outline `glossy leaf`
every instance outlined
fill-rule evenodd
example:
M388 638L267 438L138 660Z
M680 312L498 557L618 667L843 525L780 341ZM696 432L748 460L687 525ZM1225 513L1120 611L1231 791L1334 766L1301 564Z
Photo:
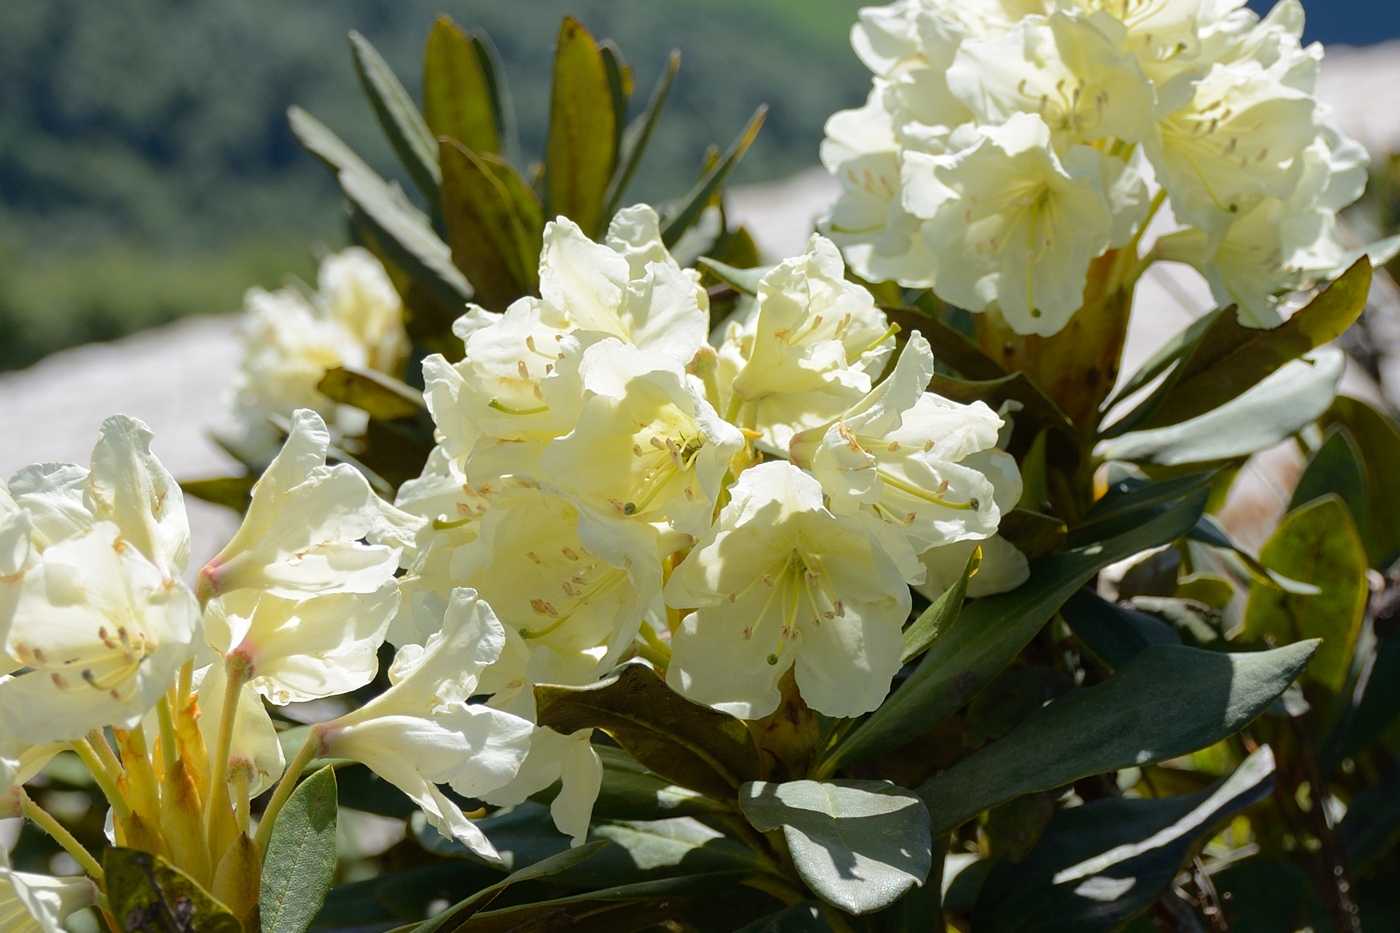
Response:
M922 885L930 870L932 848L926 808L914 793L882 781L847 781L821 782L807 780L782 783L752 782L743 786L738 803L748 821L761 832L781 831L798 873L811 890L825 901L853 914L871 913L891 905L913 886Z
M1230 776L1204 791L1184 796L1153 799L1104 799L1057 813L1029 858L1014 864L1004 859L995 863L981 888L973 920L976 930L992 933L1092 933L1111 930L1146 910L1168 888L1188 855L1224 820L1267 797L1273 788L1274 758L1268 746L1261 747Z
M425 54L423 80L424 119L433 138L446 137L456 140L478 155L499 154L502 148L491 86L471 38L452 18L444 14L438 17L429 36Z
M1175 757L1209 746L1244 727L1272 703L1294 681L1318 646L1314 640L1263 652L1223 653L1170 645L1151 646L1134 657L1104 683L1072 691L1036 712L1010 734L922 784L917 790L929 806L934 833L950 831L983 810L1026 793L1051 790L1087 776Z
M396 154L430 205L436 205L440 199L441 174L438 163L438 147L433 134L409 95L389 66L364 36L353 30L349 36L355 67L362 86L379 122Z
M1253 583L1244 617L1244 636L1252 641L1285 644L1311 638L1322 638L1322 645L1307 672L1306 679L1322 684L1335 693L1341 689L1350 671L1352 650L1361 628L1369 591L1366 577L1367 563L1364 549L1350 515L1340 499L1330 495L1287 514L1260 553L1261 562L1286 576L1319 586L1317 595L1296 595Z
M1110 668L1119 667L1153 644L1181 644L1180 637L1172 627L1153 616L1108 602L1089 589L1081 589L1071 596L1062 610L1063 617L1072 630L1099 659Z
M334 768L324 766L296 788L278 815L264 857L259 904L262 933L304 933L317 915L331 887L336 865L337 789Z
M378 371L351 367L336 367L326 372L317 386L318 391L334 401L361 409L372 417L387 420L415 417L426 409L421 392L392 377Z
M1030 559L1043 556L1062 550L1067 538L1067 526L1058 519L1040 512L1017 508L1003 514L997 533Z
M503 311L512 301L532 291L533 271L538 265L538 250L532 255L533 238L517 208L516 199L492 167L470 150L449 138L441 141L441 162L443 170L443 215L453 262L467 274L475 287L477 302L491 310Z
M699 266L712 274L722 282L744 295L755 296L762 278L774 267L764 266L746 269L738 269L708 257L701 257L698 261Z
M595 749L603 761L604 771L601 789L593 810L595 818L645 820L710 814L723 808L718 801L688 789L680 787L644 768L619 749L599 745Z
M204 501L231 509L241 514L245 512L251 500L251 490L258 477L254 475L245 475L180 481L180 487L185 494Z
M1365 402L1340 395L1321 419L1325 425L1336 425L1345 427L1356 446L1366 473L1368 521L1366 531L1366 549L1372 567L1384 570L1400 555L1400 476L1394 467L1400 460L1400 431L1392 420Z
M727 181L734 168L752 144L764 121L767 111L766 105L761 105L731 147L722 157L681 200L681 207L668 218L662 232L663 243L669 248L674 248L681 238L696 222Z
M929 649L918 667L870 717L855 728L833 754L830 769L868 759L904 744L948 717L991 681L1025 646L1064 603L1096 573L1116 561L1177 539L1196 522L1205 504L1206 490L1201 489L1115 538L1093 543L1031 562L1029 581L1009 593L979 599L966 606L951 629Z
M617 168L610 182L606 198L605 215L610 218L622 206L623 200L647 149L681 63L681 54L679 50L672 50L654 88L645 110L630 123L622 135Z
M461 926L434 928L433 933L523 933L550 933L562 929L577 933L615 933L619 930L642 930L668 919L699 899L732 887L745 877L742 873L726 872L691 875L615 887L573 896L478 913Z
M929 292L923 292L916 300L912 309L882 308L888 319L907 333L917 330L929 341L936 360L950 366L967 380L993 381L1005 378L1008 374L1005 369L962 333L939 318Z
M162 933L244 933L243 926L234 914L185 873L158 856L135 849L114 846L106 849L103 855L104 886L110 915L119 919L126 930L150 930ZM20 914L26 918L20 925L30 925L26 914Z
M967 381L939 375L932 377L928 390L948 399L965 404L981 400L995 411L1008 401L1015 402L1023 406L1014 416L1017 425L1029 424L1037 434L1042 430L1060 431L1074 437L1075 428L1067 414L1023 373L1019 372L989 381Z
M1293 491L1288 510L1292 511L1331 493L1339 497L1350 513L1364 542L1367 537L1365 529L1369 525L1367 477L1359 452L1346 427L1334 425L1327 430L1322 444L1312 456Z
M301 145L330 169L336 176L345 171L378 178L377 174L346 144L333 132L321 122L300 107L292 106L287 111L290 129Z
M1340 336L1359 316L1365 305L1372 275L1369 262L1358 261L1323 292L1275 329L1246 328L1229 308L1215 313L1161 389L1149 402L1152 413L1133 427L1146 428L1178 424L1200 416L1245 393L1285 365Z
M611 40L605 40L599 43L599 50L605 69L614 115L614 152L620 154L624 129L627 125L630 99L634 90L634 81L631 68L622 57L617 45Z
M951 627L962 608L970 578L980 567L982 560L981 548L977 547L969 556L963 572L959 579L937 599L904 630L904 647L900 663L906 664L923 654L929 647Z
M1224 553L1220 556L1240 578L1244 578L1291 593L1302 595L1314 595L1321 591L1315 585L1291 579L1265 567L1256 557L1233 542L1219 521L1210 515L1204 515L1187 536L1191 539L1219 549Z
M736 933L830 933L831 928L824 918L823 909L818 901L806 901L791 906L740 928Z
M721 798L730 798L743 782L760 774L759 754L747 727L740 719L682 697L671 689L649 666L630 662L599 683L585 687L536 686L537 723L567 734L585 728L597 728L607 733L636 760L673 783Z
M1161 513L1186 497L1208 492L1215 472L1209 471L1187 474L1155 483L1131 476L1110 484L1103 495L1072 529L1069 539L1070 546L1078 546L1129 532L1151 516Z
M1253 387L1203 415L1168 426L1135 431L1099 443L1094 452L1099 458L1165 466L1205 463L1239 457L1268 448L1289 437L1319 417L1331 403L1345 365L1345 355L1339 350L1324 347L1311 357L1287 363Z
M517 123L512 96L499 54L489 37L483 31L469 36L474 51L490 92L490 98L501 144L500 157L509 162L519 163L519 147Z
M616 116L605 62L597 43L579 21L566 15L557 40L545 165L548 214L569 216L592 239L602 232L604 199L616 161Z

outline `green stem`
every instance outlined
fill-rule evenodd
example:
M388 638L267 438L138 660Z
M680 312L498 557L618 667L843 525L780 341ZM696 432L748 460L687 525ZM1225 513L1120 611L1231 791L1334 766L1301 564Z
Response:
M169 692L161 698L156 708L159 725L162 750L162 757L165 773L170 773L174 770L178 756L177 740Z
M116 778L108 768L92 745L86 739L69 743L71 747L86 766L106 798L113 811L114 818L120 821L129 819L132 811L121 791ZM110 746L107 750L111 755ZM102 745L106 744L103 738Z
M323 739L322 725L311 727L305 743L291 763L286 768L261 819L254 841L260 851L265 851L277 816L294 789L298 779L309 763L319 752Z
M19 791L22 815L29 819L52 837L83 869L96 882L102 885L104 876L102 868L96 860L58 820L33 801L21 787Z
M226 688L210 768L210 782L206 798L206 834L212 839L218 808L216 802L227 799L228 768L234 729L242 688L249 678L252 663L244 656L236 653L225 657Z

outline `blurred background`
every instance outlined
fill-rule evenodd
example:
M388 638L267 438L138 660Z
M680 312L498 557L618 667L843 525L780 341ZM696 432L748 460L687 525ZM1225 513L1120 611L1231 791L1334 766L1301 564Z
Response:
M682 48L683 65L644 172L632 191L638 200L662 200L688 188L707 143L727 144L760 102L772 106L767 124L734 181L741 184L778 179L815 164L824 120L832 111L861 104L869 78L847 46L858 0L534 0L509 4L479 0L126 0L118 5L82 0L13 0L0 4L0 370L19 369L62 347L115 337L190 314L234 311L250 285L276 286L289 274L311 278L318 252L338 248L347 240L337 191L326 171L300 150L286 128L285 109L299 103L387 173L393 161L357 86L344 36L352 28L365 34L415 90L423 43L436 12L447 12L465 27L487 31L501 52L520 117L523 152L540 152L549 94L549 57L562 14L572 11L599 37L613 37L635 70L643 101L670 48ZM1307 39L1362 46L1400 36L1400 6L1393 0L1312 0Z

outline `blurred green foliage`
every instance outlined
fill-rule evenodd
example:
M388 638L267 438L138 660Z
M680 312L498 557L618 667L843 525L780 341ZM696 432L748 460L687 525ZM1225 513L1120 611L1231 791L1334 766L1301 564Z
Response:
M284 113L293 102L313 112L374 165L392 176L393 159L360 93L344 37L351 28L366 34L416 94L424 40L438 11L448 12L467 28L487 30L501 52L518 110L523 151L541 151L549 99L551 47L564 12L577 14L596 36L614 38L636 70L639 87L650 88L672 47L684 51L682 69L633 196L642 200L681 190L698 171L695 159L708 143L727 143L760 102L772 105L767 125L738 172L738 184L775 178L815 163L824 120L833 111L861 103L868 78L847 45L859 0L775 0L753 5L735 0L534 0L526 6L473 0L220 0L134 0L116 5L87 0L0 4L0 369L20 367L64 345L113 337L185 314L233 310L249 285L274 286L285 274L312 275L311 245L344 243L345 227L335 183L294 143Z

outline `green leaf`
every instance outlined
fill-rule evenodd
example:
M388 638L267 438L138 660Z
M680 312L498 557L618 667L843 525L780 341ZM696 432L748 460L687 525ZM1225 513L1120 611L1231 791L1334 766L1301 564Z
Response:
M1400 639L1393 635L1382 640L1377 647L1375 659L1359 703L1350 720L1345 724L1346 732L1339 758L1353 757L1382 736L1400 716Z
M328 766L319 770L297 787L278 816L270 837L263 863L259 909L262 933L305 933L324 902L332 884L336 862L337 794L335 771Z
M1208 494L1214 471L1187 474L1158 482L1128 476L1113 483L1074 528L1069 538L1070 546L1078 546L1127 533L1153 515L1161 514L1186 497L1199 495L1203 490Z
M662 232L663 243L669 248L673 248L681 238L697 220L726 182L736 165L752 144L764 121L767 111L766 105L760 105L746 127L724 155L681 200L682 205L667 221Z
M378 371L353 367L337 367L327 371L317 385L317 390L334 401L361 409L372 417L387 420L416 417L427 410L421 392L392 377Z
M906 664L920 656L952 626L962 608L969 580L980 567L982 560L981 548L977 546L969 556L963 572L959 579L911 623L904 631L904 648L901 658L901 664Z
M1054 817L1037 847L1022 861L997 860L979 892L973 920L974 929L991 933L1090 933L1112 930L1147 909L1171 885L1182 864L1222 821L1269 796L1273 786L1274 758L1268 746L1261 747L1230 776L1201 793L1158 799L1105 799L1062 811Z
M1320 592L1319 588L1309 583L1293 580L1267 568L1254 556L1234 543L1214 516L1204 515L1188 535L1190 539L1212 546L1224 552L1220 558L1241 578L1247 578L1262 584L1275 587L1286 592L1302 595L1315 595Z
M714 799L676 785L641 766L620 749L600 746L594 748L602 760L604 769L601 789L592 811L597 819L663 819L681 816L703 816L724 808Z
M1143 521L1120 536L1033 561L1028 581L1009 593L974 600L964 609L950 631L932 646L917 668L869 718L857 726L834 751L828 773L843 765L863 761L903 745L942 721L974 696L1016 656L1071 595L1102 568L1137 553L1173 541L1193 525L1204 507L1208 490L1200 489L1161 513Z
M1162 427L1194 419L1247 392L1284 366L1340 336L1357 319L1365 305L1372 275L1369 262L1358 261L1330 286L1278 327L1265 330L1243 326L1229 309L1216 312L1158 394L1146 404L1153 406L1149 416L1141 420L1140 427Z
M709 271L722 282L744 295L755 296L762 278L774 267L764 266L747 269L737 269L709 257L699 257L698 264L704 269Z
M1285 644L1310 638L1322 638L1322 645L1305 678L1324 685L1335 694L1343 687L1350 669L1352 651L1361 628L1369 592L1365 551L1350 515L1340 499L1330 494L1286 515L1259 555L1262 563L1291 578L1314 584L1321 589L1317 595L1296 595L1258 584L1251 585L1244 621L1244 636L1253 641Z
M610 182L606 200L605 215L610 218L622 205L622 201L648 146L680 65L681 55L680 50L672 50L654 88L645 110L628 125L622 137L617 169Z
M235 915L190 877L158 856L139 850L114 846L106 849L103 855L104 886L110 914L119 919L125 930L158 933L244 933L242 925Z
M1037 711L1010 734L920 785L918 792L928 805L935 834L950 831L983 810L1026 793L1054 789L1084 777L1179 756L1209 746L1244 727L1280 696L1302 670L1318 646L1314 640L1263 652L1222 653L1171 645L1155 645L1142 651L1103 683L1073 691Z
M456 140L478 155L500 154L501 143L491 87L471 38L445 13L437 18L429 37L425 51L423 82L424 118L432 137L446 137Z
M336 175L346 171L377 178L377 174L355 152L327 127L300 107L292 106L287 111L290 129L302 146L321 161Z
M251 490L257 479L256 475L246 474L242 476L220 477L197 480L182 480L179 484L185 494L210 503L226 507L241 514L245 513L251 500Z
M724 799L731 798L740 785L760 774L760 757L748 728L741 719L684 698L670 689L652 669L640 663L628 663L601 682L586 687L536 686L537 724L568 734L584 728L600 728L641 764L678 785Z
M916 298L913 309L882 308L890 322L898 325L907 333L917 330L929 341L936 360L947 364L967 380L994 381L1005 378L1009 373L962 333L939 318L930 292L924 291Z
M567 930L571 933L615 933L619 930L642 930L670 918L697 900L732 887L745 877L742 873L724 872L691 875L615 887L572 896L479 913L462 926L440 928L442 933L550 933L557 930ZM417 933L428 933L420 927Z
M1073 631L1104 664L1116 669L1153 644L1181 644L1180 637L1172 627L1153 616L1108 602L1090 590L1082 589L1069 598L1062 611L1063 618Z
M1393 764L1376 782L1365 787L1351 799L1346 814L1338 828L1351 868L1360 871L1389 853L1400 841L1400 764Z
M518 298L532 290L539 253L530 254L534 240L519 212L515 196L493 167L482 158L453 140L443 139L441 143L444 221L454 263L468 275L476 290L476 300L488 309L501 311Z
M867 914L891 905L913 886L922 885L930 870L932 848L926 809L918 797L908 791L882 781L844 781L823 783L806 780L783 783L753 782L743 785L738 802L748 821L762 833L781 828L794 864L803 881L823 900L853 914Z
M630 100L635 86L632 72L630 67L621 56L621 52L612 40L604 40L597 45L605 68L614 116L614 152L620 154L624 129L627 125ZM614 156L614 176L616 169L618 156ZM609 188L612 180L610 175Z
M430 205L437 205L440 200L441 175L437 159L438 149L434 135L410 97L388 65L365 37L352 30L349 36L355 67L363 89L393 149Z
M1367 478L1360 454L1349 432L1341 425L1334 425L1327 429L1322 444L1313 455L1294 489L1288 508L1292 511L1329 494L1337 495L1349 511L1363 540L1367 540L1368 512Z
M739 929L736 933L830 933L831 928L824 918L823 909L818 901L804 901L762 918Z
M372 247L401 269L438 305L458 315L465 310L465 303L473 297L472 287L453 263L450 248L434 232L430 220L378 177L343 169L338 176L341 188L353 207L355 218L370 239Z
M1285 364L1258 384L1203 415L1169 426L1136 431L1100 442L1094 450L1098 458L1168 466L1202 463L1235 458L1262 450L1285 439L1319 417L1331 403L1344 368L1345 356L1340 350L1322 348L1311 356Z
M1400 554L1400 483L1394 466L1400 462L1400 432L1392 420L1365 402L1340 395L1321 419L1323 424L1345 427L1358 450L1366 475L1368 521L1365 542L1371 566L1380 569L1387 569Z
M1193 351L1204 333L1223 313L1233 313L1228 309L1216 309L1193 322L1187 327L1169 339L1130 377L1121 386L1102 407L1106 413L1127 398L1145 388L1175 364ZM1145 418L1152 408L1140 404L1131 414L1139 420ZM1105 432L1105 436L1114 436L1128 429L1120 422L1114 424Z
M454 933L467 927L469 921L508 888L517 883L545 878L579 864L595 855L609 844L605 842L594 842L571 848L515 871L499 882L481 890L422 924L403 929L412 930L416 933Z
M1039 512L1020 508L1003 513L997 533L1031 559L1062 550L1067 537L1067 526L1059 519Z
M468 36L489 90L494 118L501 144L500 157L506 161L519 163L519 147L516 117L512 98L499 54L487 34L483 32Z
M545 165L548 214L569 216L591 240L598 237L602 230L604 199L616 161L616 117L606 64L596 42L577 19L566 15L557 40Z
M935 374L927 390L946 398L965 404L980 400L997 411L1005 402L1013 401L1023 406L1013 417L1018 426L1028 425L1033 429L1030 433L1035 434L1043 430L1060 431L1074 437L1075 430L1071 419L1038 387L1023 373L1019 372L988 381L967 381Z

